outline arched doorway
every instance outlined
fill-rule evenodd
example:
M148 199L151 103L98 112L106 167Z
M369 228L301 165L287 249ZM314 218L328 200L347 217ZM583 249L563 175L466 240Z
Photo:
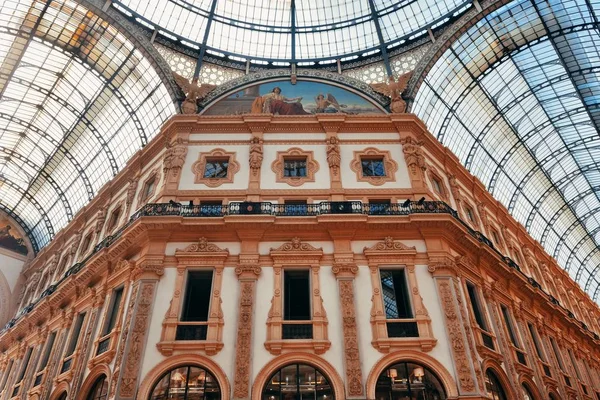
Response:
M390 365L381 372L376 382L375 395L376 400L445 400L447 396L440 380L432 371L423 365L412 362L402 361Z
M506 393L499 379L491 368L487 369L485 377L485 385L488 398L495 400L507 400Z
M172 399L183 400L221 400L221 390L218 382L214 375L206 369L195 365L182 365L167 371L156 381L147 400L168 400Z
M536 398L533 394L533 393L528 384L524 383L521 386L522 391L524 399L527 400L536 400Z
M284 366L271 375L263 387L261 400L335 400L335 396L333 388L329 380L322 371L312 365L296 363Z
M94 383L91 389L86 398L86 400L106 400L108 393L108 383L105 375L103 374L98 377Z

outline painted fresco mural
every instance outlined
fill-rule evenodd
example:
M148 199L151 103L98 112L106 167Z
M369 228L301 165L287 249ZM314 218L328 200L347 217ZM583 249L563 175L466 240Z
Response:
M23 255L27 255L28 251L23 238L15 227L11 223L7 218L0 217L0 247L10 250Z
M203 114L208 115L229 115L271 113L278 115L307 115L319 113L336 113L359 114L371 113L382 114L381 110L368 100L354 93L339 87L320 82L298 80L295 85L288 81L279 81L257 84L234 93L210 106Z

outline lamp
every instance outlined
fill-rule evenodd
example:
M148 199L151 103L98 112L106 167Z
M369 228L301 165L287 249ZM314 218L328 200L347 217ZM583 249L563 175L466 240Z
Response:
M417 367L413 369L413 374L415 377L421 383L424 375L424 371L422 367Z
M392 369L389 369L387 374L391 379L393 383L394 379L398 376L398 373L396 369L395 368L391 368Z

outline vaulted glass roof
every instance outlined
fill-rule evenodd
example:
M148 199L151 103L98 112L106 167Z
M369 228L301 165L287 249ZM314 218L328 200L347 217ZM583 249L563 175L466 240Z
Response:
M131 156L157 134L160 126L175 110L171 96L147 58L116 28L77 2L66 0L3 0L0 4L0 206L21 218L36 249L50 242L56 232L66 225L80 209L94 197L102 186L119 172Z
M439 26L471 5L472 0L404 0L400 1L382 0L141 0L113 0L114 6L140 23L157 31L161 36L176 40L185 46L198 49L204 44L209 52L259 60L312 61L322 59L341 57L377 50L427 33L426 28Z
M486 185L491 192L595 300L600 296L600 134L600 36L598 21L600 10L600 0L516 0L486 16L451 45L430 70L415 99L413 110L425 121L432 132L459 157L466 167Z

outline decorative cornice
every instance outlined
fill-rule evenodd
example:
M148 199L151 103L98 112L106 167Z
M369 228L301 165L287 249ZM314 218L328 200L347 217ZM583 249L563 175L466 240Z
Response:
M178 249L175 254L184 252L189 253L227 253L228 256L230 252L226 249L223 249L216 245L208 242L208 240L204 237L200 237L197 243L191 244L182 250Z

